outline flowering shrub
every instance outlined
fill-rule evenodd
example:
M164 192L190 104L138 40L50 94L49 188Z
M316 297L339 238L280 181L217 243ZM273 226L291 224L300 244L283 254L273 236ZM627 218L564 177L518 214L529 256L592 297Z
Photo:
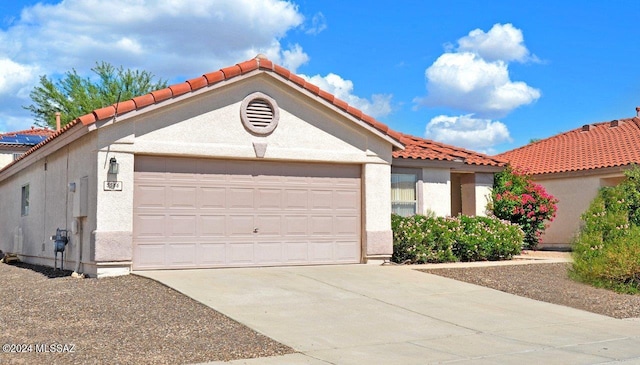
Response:
M440 217L416 215L408 217L404 217L394 214L392 217L392 225L394 249L392 261L400 263L407 261L414 263L432 263L457 261L453 253L453 245L456 234L460 229L459 223L453 219L449 219Z
M627 179L617 186L602 188L595 199L591 203L589 209L581 216L584 224L573 244L573 264L571 272L573 278L595 285L615 289L622 292L636 293L640 291L640 169L635 168L626 172Z
M539 242L541 236L547 226L546 221L553 222L557 209L557 199L551 195L540 185L532 182L531 177L523 172L517 171L510 167L495 175L492 198L489 208L495 216L519 225L525 233L524 244L525 248L535 248Z
M462 261L495 260L509 259L520 252L523 240L524 234L518 226L495 218L459 216L455 218L429 217L418 215L407 217L392 215L392 223L394 252L392 258L394 262L428 263Z
M491 261L509 259L515 254L519 254L524 238L524 233L519 226L511 223L494 218L480 217L458 216L462 229L457 236L454 246L454 253L460 261L482 261L489 260Z

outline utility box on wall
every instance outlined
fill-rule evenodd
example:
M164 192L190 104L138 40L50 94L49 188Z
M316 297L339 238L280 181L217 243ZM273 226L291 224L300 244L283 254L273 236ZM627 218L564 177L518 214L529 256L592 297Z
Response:
M86 176L80 179L79 187L75 192L73 198L73 218L86 217L88 213L88 177Z

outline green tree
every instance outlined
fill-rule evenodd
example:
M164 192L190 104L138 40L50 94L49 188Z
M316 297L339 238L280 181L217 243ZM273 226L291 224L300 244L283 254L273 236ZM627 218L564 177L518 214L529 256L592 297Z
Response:
M152 73L145 71L125 69L121 66L117 68L106 62L101 62L91 69L99 77L95 81L90 78L82 78L74 69L66 74L60 79L55 81L44 75L40 77L40 84L33 89L30 94L32 105L22 107L29 110L35 119L35 124L42 127L48 126L55 127L55 113L60 111L62 127L71 121L96 109L122 101L166 87L166 81L162 80L154 81L155 77Z

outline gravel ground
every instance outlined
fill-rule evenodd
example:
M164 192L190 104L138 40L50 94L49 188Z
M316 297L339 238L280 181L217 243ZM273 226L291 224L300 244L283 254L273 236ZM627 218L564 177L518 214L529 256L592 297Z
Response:
M23 353L4 353L7 349L16 351L16 346L4 347L0 357L0 364L184 364L279 355L294 352L291 348L276 342L221 314L157 282L133 275L100 279L73 279L67 271L62 278L54 269L22 264L0 264L0 326L0 344L22 345ZM44 344L50 353L36 353L45 349Z
M619 294L609 290L594 287L571 280L568 276L569 263L538 264L532 264L462 268L447 268L425 269L421 271L499 290L505 292L529 298L584 310L616 318L640 318L640 295Z

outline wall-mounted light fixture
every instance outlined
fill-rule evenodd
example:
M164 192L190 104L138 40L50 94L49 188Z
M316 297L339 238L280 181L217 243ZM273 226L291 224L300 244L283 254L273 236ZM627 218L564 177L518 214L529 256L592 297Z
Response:
M111 174L118 174L119 170L119 165L115 157L112 157L109 162L109 166L108 173Z

